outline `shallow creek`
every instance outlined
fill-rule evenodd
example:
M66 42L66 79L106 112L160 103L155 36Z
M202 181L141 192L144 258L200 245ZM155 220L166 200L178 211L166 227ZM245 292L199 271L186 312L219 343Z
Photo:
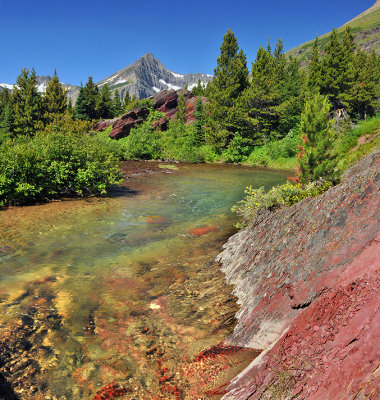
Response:
M72 199L29 207L13 207L0 213L0 390L21 400L28 399L219 399L229 380L244 368L257 354L255 350L231 348L221 343L233 329L234 315L238 307L217 266L213 261L227 237L233 233L234 217L229 208L243 196L243 190L248 185L269 187L285 181L288 171L274 171L237 166L207 165L179 165L177 170L158 168L157 164L150 164L143 173L130 174L123 188L109 197L77 200Z

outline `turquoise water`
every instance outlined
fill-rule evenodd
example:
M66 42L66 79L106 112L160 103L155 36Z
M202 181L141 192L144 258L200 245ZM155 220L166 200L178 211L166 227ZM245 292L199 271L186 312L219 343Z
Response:
M135 176L129 179L127 186L131 190L114 197L83 200L71 200L30 207L13 208L0 213L0 307L2 328L11 332L21 315L29 315L43 327L47 320L55 319L57 323L45 329L35 327L35 360L40 367L35 379L35 393L42 398L77 399L92 398L99 389L114 381L133 388L133 394L148 397L162 390L163 383L157 379L157 363L164 363L177 377L183 398L190 398L190 381L178 372L183 367L184 357L190 359L198 352L217 343L225 337L226 329L214 333L210 323L228 311L226 307L216 310L216 299L228 298L228 289L206 288L208 279L219 279L220 273L214 269L212 277L204 265L212 261L226 237L233 232L234 217L230 210L232 205L243 197L243 191L247 185L270 187L284 181L289 172L261 170L238 166L196 166L179 166L179 170ZM50 350L43 356L40 350L41 346ZM168 391L168 399L176 395Z

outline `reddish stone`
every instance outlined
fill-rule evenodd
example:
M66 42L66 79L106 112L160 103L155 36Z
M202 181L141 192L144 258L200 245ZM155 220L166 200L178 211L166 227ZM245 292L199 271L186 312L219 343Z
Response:
M113 129L109 135L111 138L118 139L128 136L132 128L137 125L143 123L145 119L149 113L149 110L145 107L133 110L123 115L118 119L116 121L113 126Z

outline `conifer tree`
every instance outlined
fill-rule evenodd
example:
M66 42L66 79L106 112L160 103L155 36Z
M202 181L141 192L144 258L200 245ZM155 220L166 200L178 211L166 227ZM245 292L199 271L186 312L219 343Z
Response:
M67 108L67 112L70 114L74 114L74 111L72 103L72 99L71 96L68 100Z
M74 114L76 119L85 120L87 119L86 109L85 100L85 96L84 91L83 84L81 83L78 96L76 102L74 110Z
M290 57L289 62L286 66L284 73L284 78L282 82L280 82L279 95L279 101L280 103L277 108L277 111L279 115L278 127L277 128L280 136L284 136L293 128L298 125L304 106L304 75L301 74L299 62L297 58Z
M274 70L274 62L273 57L269 52L260 46L258 50L255 62L252 65L252 79L248 88L243 94L240 102L242 107L246 112L248 117L245 121L247 125L247 131L251 133L251 137L254 141L254 144L262 144L271 138L278 121L278 116L275 108L278 101L278 82L276 74Z
M196 96L204 96L205 94L205 88L204 88L200 79L198 79L197 86L193 87L191 91Z
M54 118L54 114L63 114L67 107L67 95L65 91L60 84L59 79L55 69L54 75L47 86L45 96L43 97L44 117L45 121L49 123Z
M95 106L95 111L94 116L95 114L96 118L108 119L113 117L113 103L111 97L111 92L110 92L108 84L104 84L98 92L96 97Z
M95 119L98 117L96 109L96 103L98 95L98 90L99 92L97 85L93 82L93 78L90 76L83 90L84 92L85 103L87 120L90 120Z
M204 137L203 126L205 117L204 112L203 102L201 97L198 97L195 103L195 118L194 129L196 138L196 142L199 143L204 142L205 138Z
M176 116L176 120L182 123L183 125L186 121L186 114L187 110L186 101L184 94L184 90L183 89L178 97L178 102Z
M124 111L126 111L130 103L131 103L136 100L132 99L128 90L126 90L125 93L124 97L123 104Z
M231 30L228 30L224 37L220 50L220 55L217 60L217 66L214 71L214 76L213 80L208 86L208 96L210 100L209 108L212 119L218 123L221 129L226 129L231 132L236 132L236 127L232 114L234 110L232 108L241 94L248 85L248 71L246 63L246 56L242 49L239 50L237 39Z
M321 178L328 181L334 181L336 177L335 169L336 163L336 158L332 152L332 143L334 139L334 133L332 129L333 121L330 117L330 106L328 98L317 93L306 102L304 111L301 116L300 127L300 131L302 135L304 143L300 150L299 160L300 174L301 182L305 183L317 180Z
M8 138L10 138L12 133L13 118L12 111L12 104L10 100L8 102L3 109L2 113L0 115L0 144Z
M30 136L43 127L41 111L42 111L41 102L41 97L37 89L37 78L34 69L29 73L28 69L23 69L17 79L17 81L12 91L13 119L13 130L16 135L26 135Z
M343 44L339 40L336 30L334 29L330 37L330 41L326 48L326 53L321 66L321 78L320 93L329 97L329 99L332 104L334 109L342 108L341 95L344 91L345 81L345 73L347 67L345 63Z
M378 80L379 71L376 72L376 63L372 62L376 59L376 55L366 55L363 51L359 50L353 56L352 61L350 87L346 94L345 92L344 99L350 115L363 119L367 116L373 115L376 107L376 75ZM377 90L377 97L379 92Z
M321 62L319 54L319 40L318 35L314 41L311 61L309 66L308 75L308 88L314 93L318 92L321 85Z
M123 105L122 105L119 93L120 92L116 89L113 94L112 111L113 117L116 117L122 114L123 112Z

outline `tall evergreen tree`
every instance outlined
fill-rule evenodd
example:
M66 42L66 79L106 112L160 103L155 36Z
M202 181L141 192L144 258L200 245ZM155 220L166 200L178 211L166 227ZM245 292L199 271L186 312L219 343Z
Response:
M209 108L212 119L218 123L221 129L226 129L231 132L236 132L236 127L233 115L234 110L232 109L240 95L248 85L248 69L246 63L246 56L242 49L239 50L238 42L233 32L229 29L224 37L220 50L220 55L217 60L217 66L214 71L214 76L213 81L209 84L208 95L210 102Z
M17 79L17 81L12 91L13 119L13 130L16 135L34 135L35 132L43 127L42 116L41 97L37 89L37 78L34 69L29 73L28 69L23 69Z
M277 128L280 136L284 136L293 128L299 124L301 114L304 107L304 76L301 72L299 62L297 58L290 57L289 61L285 68L283 81L280 82L279 95L279 104L277 108L279 115L278 127Z
M85 109L85 113L86 117L85 119L90 120L95 119L98 117L96 107L96 103L98 95L98 90L99 92L97 85L93 82L93 78L90 76L86 84L83 89Z
M132 99L128 90L126 90L125 93L123 101L123 105L124 111L126 111L130 103L131 103L135 100Z
M194 129L197 143L201 143L205 141L203 126L205 117L204 111L203 102L201 97L198 97L195 102L195 118Z
M319 40L318 35L314 41L311 61L308 70L308 88L314 93L318 92L321 85L321 62L319 54Z
M43 97L44 117L45 121L50 122L52 119L54 114L63 114L67 107L67 96L66 92L60 84L59 79L55 69L54 75L47 86L45 96Z
M329 97L329 99L332 104L334 109L342 108L341 95L345 89L345 75L347 67L345 63L345 54L343 45L339 40L336 30L334 29L330 37L330 41L326 48L326 53L323 59L321 67L321 78L320 93Z
M176 116L176 120L184 124L186 121L186 114L187 110L186 101L184 94L184 90L182 90L178 97L178 102Z
M119 91L116 89L114 92L113 96L112 107L112 111L113 117L116 117L122 114L123 112L123 106L121 102Z
M70 114L74 114L74 109L72 103L72 99L71 96L68 100L67 108L67 112Z
M12 109L12 104L10 100L8 102L3 109L0 115L0 144L8 138L10 138L12 133L13 118Z
M98 92L96 97L95 108L95 112L96 118L108 119L113 117L113 102L111 97L111 93L108 84L104 84Z
M248 88L241 98L241 106L246 111L248 118L246 119L247 127L247 131L251 133L251 137L254 141L254 144L262 144L271 139L275 131L278 121L278 114L276 108L278 104L278 79L274 67L275 63L272 55L269 51L264 49L260 46L258 50L255 62L252 65L252 79Z
M81 83L78 96L76 102L74 110L74 114L76 119L84 120L88 119L87 116L86 112L85 97L84 91L83 84Z
M373 115L376 107L376 75L378 76L378 72L376 73L376 65L373 61L373 55L366 55L363 51L359 50L353 56L352 61L350 81L350 87L344 95L344 99L347 106L348 111L352 116L362 118Z

